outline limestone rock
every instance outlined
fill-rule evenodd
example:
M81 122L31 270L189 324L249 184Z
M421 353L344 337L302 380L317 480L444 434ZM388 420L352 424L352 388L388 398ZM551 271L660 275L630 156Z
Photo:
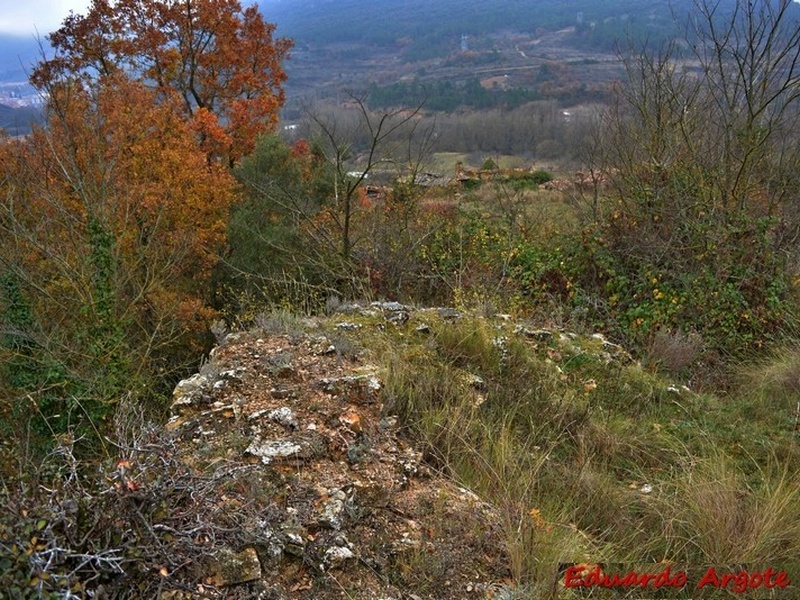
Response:
M173 392L173 408L192 404L203 398L211 383L208 377L200 373L197 373L188 378L183 380L178 383Z
M246 449L246 453L259 457L265 465L270 464L273 460L283 458L301 458L307 453L307 449L303 444L290 440L264 440L254 439Z
M324 556L324 566L329 569L332 568L341 567L344 562L355 557L354 551L347 547L335 546L327 549Z
M246 548L240 552L235 552L228 548L222 548L213 555L207 568L210 574L207 578L206 582L217 587L225 587L257 580L262 577L261 565L256 550L252 548Z
M237 597L339 599L341 589L360 591L353 598L410 598L415 590L400 590L389 581L394 556L447 554L447 579L486 585L505 579L509 574L496 514L458 491L454 484L427 466L395 415L383 413L389 404L379 368L358 356L344 360L336 347L342 337L356 338L396 322L400 327L415 310L395 302L347 306L354 322L318 319L313 328L283 336L262 331L229 334L202 371L176 385L169 429L188 466L205 482L202 495L189 491L186 496L211 508L199 521L185 525L193 544L207 556L195 581L185 587L209 598ZM473 394L486 393L487 381L465 372ZM471 547L471 533L477 531L496 554ZM331 570L342 588L326 588L317 575ZM437 314L429 312L422 315L431 322L418 333L431 333ZM454 586L441 597L453 600L464 592ZM458 318L458 311L446 310L441 318Z

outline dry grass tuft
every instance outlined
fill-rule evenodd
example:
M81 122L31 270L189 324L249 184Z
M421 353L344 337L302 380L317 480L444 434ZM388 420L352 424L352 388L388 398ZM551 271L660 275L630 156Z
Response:
M797 485L796 476L785 469L761 472L762 480L756 484L748 483L740 468L728 457L717 453L699 463L667 487L668 491L660 497L662 518L665 525L664 535L674 556L693 564L787 564L797 562L800 557L800 489Z
M647 362L668 373L679 373L694 365L703 351L703 338L698 334L693 332L687 333L680 331L669 331L659 330L654 335L647 350Z

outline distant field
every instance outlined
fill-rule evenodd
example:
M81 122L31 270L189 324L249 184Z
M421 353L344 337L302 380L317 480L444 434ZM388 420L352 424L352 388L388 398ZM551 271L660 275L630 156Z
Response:
M448 152L434 153L430 163L430 170L439 173L450 173L454 172L456 163L460 161L466 165L470 165L467 153Z
M519 168L532 166L521 157L510 155L491 155L487 154L478 156L474 153L442 152L434 153L430 164L431 170L443 173L449 173L454 172L456 163L460 161L465 167L480 168L486 159L490 158L502 168Z

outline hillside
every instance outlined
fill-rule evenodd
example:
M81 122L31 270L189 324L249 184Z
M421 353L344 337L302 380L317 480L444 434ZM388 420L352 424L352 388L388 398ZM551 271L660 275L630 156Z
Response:
M306 24L321 37L297 41L284 113L282 62L289 47L253 9L242 22L236 2L209 2L196 18L159 3L143 24L134 5L99 3L90 18L73 22L80 53L41 70L49 91L37 133L0 144L0 600L129 599L578 600L582 598L799 598L800 594L800 48L800 4L747 2L719 32L714 21L727 4L709 0L695 36L663 49L614 55L594 35L637 24L639 34L666 30L662 13L587 16L592 6L573 0L538 5L543 26L504 22L503 5L472 5L475 32L433 35L449 5L456 25L463 13L447 3L431 9L431 26L412 31L405 14L421 18L424 9L410 0L375 14L355 3L317 3ZM392 45L343 36L341 29L383 29ZM120 53L119 70L91 74L106 47ZM13 106L23 97L11 84L0 86Z
M402 57L411 60L457 49L462 35L479 37L502 31L533 34L540 30L554 31L574 26L594 32L594 44L607 50L614 45L610 35L627 29L643 33L652 39L674 34L676 20L673 15L687 15L692 5L690 0L649 2L645 6L635 0L571 1L548 0L532 3L523 3L504 0L472 1L444 0L434 3L417 0L366 2L362 0L327 1L305 0L261 0L263 13L278 24L280 34L293 37L301 48L307 44L324 45L339 43L361 44L365 47L400 48Z
M40 118L40 110L34 107L25 107L17 108L6 106L0 103L0 130L11 136L29 134L31 124Z
M434 81L461 81L475 77L486 78L495 75L513 78L506 84L528 89L534 86L537 73L543 62L556 61L578 66L574 77L581 82L609 81L619 77L619 71L606 69L606 63L617 64L615 49L631 37L657 44L678 34L691 9L691 0L650 2L643 11L641 3L626 0L597 2L575 1L567 3L553 0L533 3L498 1L464 3L448 0L431 4L422 0L395 2L273 0L260 3L264 14L278 25L278 34L295 39L293 58L287 63L289 99L334 96L344 89L364 91L370 83L388 84L413 78Z
M513 320L507 315L478 316L449 308L417 308L392 302L334 304L328 317L304 318L283 312L259 313L248 331L216 330L220 343L200 371L177 385L167 426L147 424L133 405L124 406L114 432L121 458L100 463L97 479L77 478L73 442L64 437L38 477L63 483L19 496L0 489L0 501L13 520L0 520L0 582L5 590L26 581L46 599L67 588L94 597L185 599L196 598L356 599L581 598L588 590L572 589L577 565L602 563L627 572L684 574L686 582L656 597L690 598L712 564L727 572L732 564L751 563L795 582L799 543L796 474L769 467L770 456L788 464L798 456L791 395L779 396L775 383L757 386L735 400L704 395L653 373L601 334L590 335ZM798 586L786 584L769 591L769 598L796 598ZM728 597L735 584L709 585L703 597ZM641 598L635 585L618 585L614 597ZM770 411L757 408L771 394ZM748 414L747 431L741 428L740 414ZM613 597L594 589L591 597Z
M341 96L342 90L363 92L372 84L386 85L409 80L462 82L474 78L511 77L503 86L528 90L535 88L540 67L549 61L573 66L572 79L584 83L609 82L620 76L615 52L618 45L633 37L656 45L679 34L693 7L692 0L659 0L646 5L630 0L605 0L600 2L548 0L531 4L498 0L465 3L449 0L433 3L417 0L366 2L362 0L262 0L261 7L266 19L277 24L277 34L295 39L292 59L287 62L288 118L295 118L298 105L315 99ZM41 53L35 38L0 35L0 83L25 81L27 68ZM580 98L592 99L591 93Z

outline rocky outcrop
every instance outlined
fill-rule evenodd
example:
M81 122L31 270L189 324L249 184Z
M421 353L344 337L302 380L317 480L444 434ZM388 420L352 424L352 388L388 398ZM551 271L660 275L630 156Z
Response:
M417 309L395 302L376 302L368 305L336 303L329 318L297 320L278 334L263 330L226 335L200 372L176 385L168 428L184 462L198 478L212 472L214 484L206 487L205 504L225 509L205 526L204 561L197 561L198 545L188 554L207 597L322 598L501 598L512 591L503 519L494 508L433 469L409 436L409 430L392 411L392 400L384 385L384 374L362 347L409 343L407 347L436 343L434 330L463 326L468 319L481 320L450 308ZM570 368L570 362L587 361L620 369L634 361L624 349L598 334L588 336L516 322L506 314L482 320L492 331L501 363L507 360L511 338L521 341L565 386L573 385L588 397L599 386L595 380L561 370ZM488 381L468 371L454 370L476 407L491 401Z
M216 503L240 512L238 524L237 547L210 543L207 560L196 569L206 597L319 598L485 598L509 575L497 514L472 493L431 470L418 449L403 435L402 424L388 411L380 371L363 358L337 347L337 340L313 332L282 335L247 333L229 335L200 372L176 386L169 427L194 473L225 469L237 474L227 491L224 485L215 486ZM376 317L377 327L399 327L408 319L409 307L386 302L361 310ZM332 329L351 331L363 325L344 321Z

